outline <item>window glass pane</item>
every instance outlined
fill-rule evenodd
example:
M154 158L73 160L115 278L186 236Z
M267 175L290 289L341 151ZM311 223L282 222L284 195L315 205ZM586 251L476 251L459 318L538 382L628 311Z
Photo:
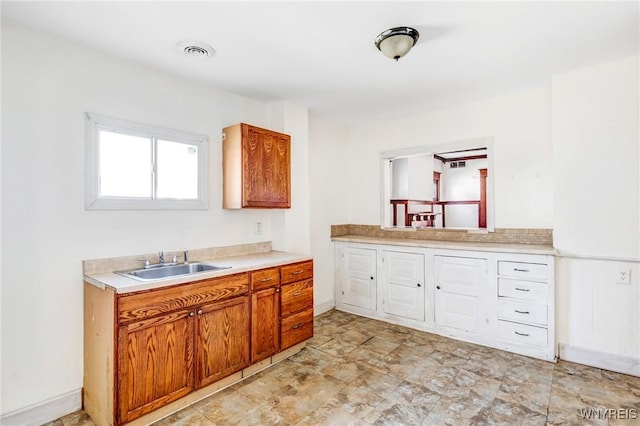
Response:
M157 198L186 199L198 199L198 146L164 140L157 140Z
M151 198L151 185L152 177L151 168L152 156L151 152L152 146L150 138L146 138L100 130L99 135L99 160L100 182L99 197L136 197Z

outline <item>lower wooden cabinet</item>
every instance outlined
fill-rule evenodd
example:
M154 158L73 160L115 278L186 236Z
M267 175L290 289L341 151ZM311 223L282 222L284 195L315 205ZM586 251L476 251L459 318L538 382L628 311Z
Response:
M247 295L219 303L206 305L196 311L196 337L195 341L196 367L196 387L200 388L215 382L246 367L250 364L250 320L249 299Z
M194 388L193 360L194 354L194 329L193 310L185 310L128 324L118 329L118 357L117 394L119 423L124 423L148 413L191 392Z
M82 405L98 426L145 422L148 414L193 393L204 392L219 385L214 384L236 373L249 374L247 368L313 336L313 262L303 262L145 291L119 294L85 283L84 385ZM288 283L282 286L287 295L281 300L281 269Z
M279 322L280 314L280 291L279 287L274 287L252 293L252 327L251 340L252 348L251 361L254 363L262 360L276 353L280 350L280 326Z
M281 318L281 348L286 349L313 336L313 262L310 261L287 266L282 268Z
M289 316L282 319L282 349L288 348L309 338L313 337L313 310L312 308Z

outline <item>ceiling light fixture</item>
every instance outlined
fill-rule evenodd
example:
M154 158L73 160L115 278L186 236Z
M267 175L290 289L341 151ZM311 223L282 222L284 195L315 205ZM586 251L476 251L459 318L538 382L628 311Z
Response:
M397 61L402 57L406 55L417 42L419 37L419 33L416 29L409 27L396 27L382 32L376 37L375 42L376 47L386 56Z
M177 43L176 48L182 53L189 56L196 57L203 59L206 59L211 57L215 54L215 50L210 46L204 43L199 42L195 41L184 41Z

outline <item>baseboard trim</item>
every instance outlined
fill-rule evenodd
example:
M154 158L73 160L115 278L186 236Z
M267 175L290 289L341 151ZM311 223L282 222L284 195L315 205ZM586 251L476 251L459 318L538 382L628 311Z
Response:
M81 388L73 391L63 394L29 406L3 414L0 418L0 423L3 426L36 426L53 421L68 414L72 413L81 409L82 405Z
M573 346L565 344L559 344L559 358L564 360L599 368L616 372L640 377L640 359L627 356L620 355L597 351L590 349Z
M316 316L321 314L327 312L335 307L335 305L334 300L330 300L316 305L314 305L314 315Z

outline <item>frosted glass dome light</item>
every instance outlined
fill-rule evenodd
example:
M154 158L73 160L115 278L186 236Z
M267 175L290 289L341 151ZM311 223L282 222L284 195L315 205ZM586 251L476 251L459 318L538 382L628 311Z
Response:
M376 47L386 56L397 61L402 57L406 55L417 42L419 35L418 31L413 28L407 27L397 27L382 32L376 37L375 42Z

